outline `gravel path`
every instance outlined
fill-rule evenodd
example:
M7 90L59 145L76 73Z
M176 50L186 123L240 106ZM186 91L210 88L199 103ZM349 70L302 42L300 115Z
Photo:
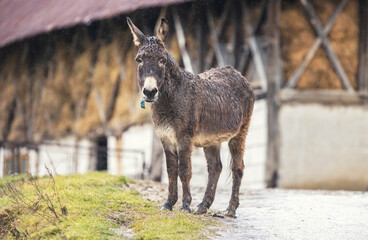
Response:
M326 239L336 240L341 239L352 239L356 240L361 239L368 239L368 193L340 191L309 191L279 190L265 190L251 191L247 192L241 196L241 204L237 211L238 219L222 219L221 221L232 226L223 231L219 231L220 239L317 239L321 240ZM220 208L225 205L226 207L227 200L220 196L213 205L213 208Z
M237 211L237 218L215 218L225 225L221 229L217 229L217 235L213 239L316 239L320 240L329 239L333 240L344 239L364 240L368 239L368 192L328 191L290 190L273 189L267 190L247 190L242 192L240 196L240 205ZM167 185L149 182L143 182L136 188L148 198L155 201L164 201L167 193L166 189ZM229 190L218 190L210 214L226 209L230 194ZM204 191L202 188L192 188L192 208L201 201ZM177 204L177 209L181 204Z

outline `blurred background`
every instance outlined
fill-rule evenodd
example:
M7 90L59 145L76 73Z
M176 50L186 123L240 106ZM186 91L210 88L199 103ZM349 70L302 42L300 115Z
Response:
M129 16L146 35L154 35L161 18L167 18L170 26L167 48L182 67L193 73L199 73L216 66L232 65L252 83L257 99L247 141L244 159L246 168L241 188L264 188L268 187L322 189L367 190L368 186L368 21L368 0L212 0L204 1L170 0L135 1L129 0L66 0L0 0L0 176L29 172L36 175L46 175L45 164L57 174L73 174L101 170L137 178L167 182L165 162L160 143L154 134L149 109L141 109L139 91L136 79L135 47L124 17ZM207 168L202 149L195 149L192 156L193 170L192 186L206 186ZM229 169L230 155L225 142L221 154L224 167L218 188L229 188L232 184Z

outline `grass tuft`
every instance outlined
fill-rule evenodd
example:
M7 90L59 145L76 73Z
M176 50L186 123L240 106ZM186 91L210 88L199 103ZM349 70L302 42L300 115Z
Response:
M54 176L54 186L50 177L35 178L42 192L48 196L55 208L59 207L58 202L62 203L67 210L67 215L59 221L49 221L40 215L43 211L36 213L27 209L8 194L4 190L9 182L17 189L27 201L36 201L39 197L34 185L29 183L26 176L7 177L0 180L0 185L3 190L0 196L0 238L19 239L126 239L125 232L132 228L135 239L206 239L202 232L210 225L215 224L213 220L205 217L179 212L159 211L160 203L146 200L141 197L139 192L128 187L132 180L125 177L111 175L101 172L94 172L82 175ZM42 204L38 208L43 209ZM55 197L55 187L57 192Z

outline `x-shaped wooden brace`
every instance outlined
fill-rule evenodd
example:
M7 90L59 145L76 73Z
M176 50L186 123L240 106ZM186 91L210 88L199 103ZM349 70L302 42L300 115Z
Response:
M321 23L317 17L314 10L312 6L308 0L300 0L301 3L304 9L304 11L313 28L317 35L317 37L312 46L309 50L301 65L294 73L290 78L287 84L287 88L294 88L303 73L315 54L320 45L323 44L328 57L332 64L334 69L338 75L344 89L348 90L350 92L354 91L346 74L340 62L334 52L327 36L336 20L337 17L343 9L347 2L347 0L342 0L331 17L328 21L324 28L323 28Z

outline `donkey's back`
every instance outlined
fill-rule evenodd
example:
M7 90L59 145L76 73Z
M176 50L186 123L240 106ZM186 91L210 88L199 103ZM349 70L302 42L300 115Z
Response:
M197 126L194 133L194 144L198 147L204 147L227 141L238 134L242 126L248 123L255 98L254 94L250 85L242 75L231 66L226 66L219 68L214 68L198 75L195 79L194 87L196 98L196 120Z

